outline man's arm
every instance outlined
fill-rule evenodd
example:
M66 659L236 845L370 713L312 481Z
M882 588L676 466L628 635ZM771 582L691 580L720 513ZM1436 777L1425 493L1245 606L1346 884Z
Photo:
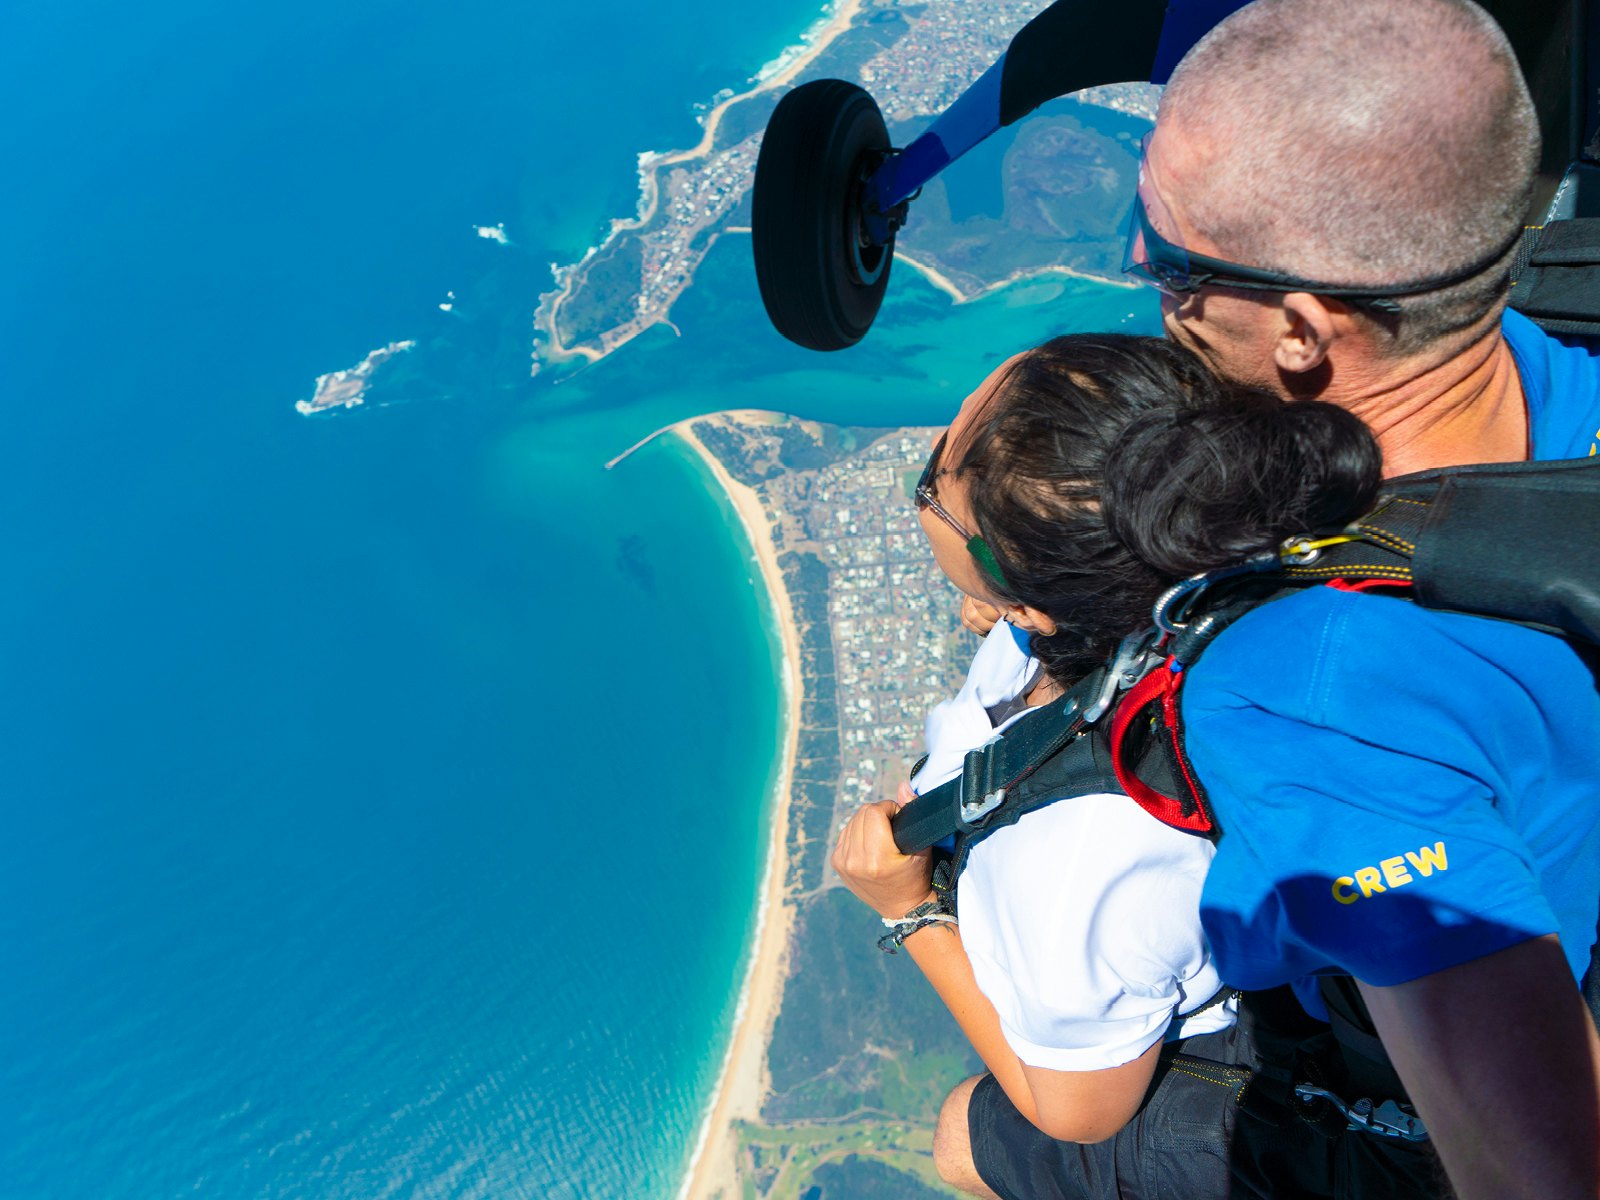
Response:
M1046 1134L1059 1140L1092 1143L1111 1137L1136 1114L1152 1079L1161 1044L1159 1039L1136 1059L1118 1066L1088 1071L1063 1071L1027 1066L1005 1040L995 1008L979 989L957 929L943 924L925 928L907 937L904 947L940 996L983 1061L1017 1109ZM929 855L902 856L894 844L888 821L898 806L891 800L863 807L841 833L832 863L850 890L882 916L896 918L932 897Z
M1600 1040L1556 938L1548 935L1397 986L1359 986L1380 1036L1429 1131L1459 1200L1591 1200L1600 1194Z

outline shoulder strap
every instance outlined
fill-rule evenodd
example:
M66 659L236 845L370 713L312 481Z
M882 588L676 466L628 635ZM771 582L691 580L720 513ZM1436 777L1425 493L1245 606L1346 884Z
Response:
M1391 480L1377 506L1351 528L1356 540L1287 560L1279 575L1288 584L1385 579L1410 585L1421 606L1512 620L1600 644L1600 536L1600 457L1579 459L1456 467Z
M1073 794L1068 788L1081 787L1085 793L1106 774L1093 765L1092 757L1054 761L1110 710L1117 696L1136 682L1152 658L1153 630L1127 637L1112 660L1079 682L1062 697L1014 723L1007 731L966 755L961 776L916 798L897 813L890 824L901 853L916 853L949 838L1012 822L1022 814L1015 806L1054 789L1056 797ZM1052 762L1054 767L1024 792L1023 785Z
M1553 221L1527 229L1518 257L1510 304L1550 334L1600 338L1600 218L1579 218Z
M1102 672L1097 672L1059 699L1018 721L1006 733L967 753L960 776L916 798L896 814L890 823L898 850L909 855L926 849L950 837L980 827L1013 796L1019 784L1062 751L1084 727L1085 698L1096 687Z
M1011 789L993 811L955 835L955 843L945 875L944 891L955 909L958 881L973 848L990 836L1018 822L1025 815L1063 801L1099 793L1122 793L1106 750L1103 726L1095 725L1082 730Z

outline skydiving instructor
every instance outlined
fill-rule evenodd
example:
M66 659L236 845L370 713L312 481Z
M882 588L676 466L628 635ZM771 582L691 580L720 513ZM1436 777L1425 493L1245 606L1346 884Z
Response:
M1326 972L1351 976L1461 1198L1600 1195L1600 1042L1575 982L1587 968L1600 900L1600 781L1590 736L1581 745L1559 733L1578 712L1600 732L1593 659L1565 642L1515 625L1426 611L1393 597L1318 589L1253 611L1221 635L1186 684L1183 702L1195 763L1223 831L1202 897L1202 919L1224 979L1238 988L1265 988ZM1494 20L1469 0L1257 0L1220 24L1189 52L1172 77L1146 148L1129 246L1129 270L1161 288L1165 329L1222 375L1296 399L1326 400L1360 417L1377 435L1388 476L1450 465L1592 456L1600 436L1600 360L1595 346L1551 338L1506 306L1511 266L1539 159L1538 122L1512 51Z
M1455 1194L1465 1200L1600 1196L1600 1041L1576 983L1588 968L1600 907L1600 772L1593 763L1600 713L1595 652L1511 623L1429 611L1392 596L1315 588L1254 610L1225 631L1190 672L1181 699L1191 758L1222 830L1201 898L1203 924L1223 980L1250 991L1292 984L1311 1013L1326 1016L1320 975L1352 978L1393 1068L1421 1115ZM1222 376L1293 400L1325 400L1361 418L1377 437L1387 477L1454 465L1576 458L1600 453L1600 346L1549 336L1507 306L1511 269L1540 158L1538 121L1511 48L1491 16L1467 0L1255 0L1210 31L1174 71L1144 153L1126 269L1161 290L1165 331ZM1296 1147L1254 1167L1284 1195L1410 1195L1385 1188L1382 1139L1365 1133ZM956 1092L939 1123L945 1141L968 1133ZM1574 555L1600 554L1575 530Z

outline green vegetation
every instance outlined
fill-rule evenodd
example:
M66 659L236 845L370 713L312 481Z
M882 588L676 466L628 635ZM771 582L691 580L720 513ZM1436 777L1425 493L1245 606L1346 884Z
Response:
M643 266L643 252L641 242L631 238L610 241L588 265L582 303L569 303L561 307L557 328L562 342L567 345L598 340L603 333L634 317L634 303Z
M908 500L914 499L916 487L921 474L921 470L909 470L901 474L902 488Z
M780 556L799 634L806 690L802 704L795 771L792 787L788 838L789 884L795 894L807 894L821 887L830 844L833 803L841 764L833 646L827 620L829 570L814 553L789 552Z
M883 954L875 944L883 929L874 915L841 888L834 888L808 899L801 905L783 1006L776 1023L769 1054L773 1091L761 1115L771 1122L828 1119L858 1119L869 1114L892 1120L915 1120L931 1124L948 1090L980 1067L953 1019L908 958Z
M740 1126L740 1153L746 1167L746 1196L766 1200L942 1200L957 1194L942 1184L933 1165L931 1131L903 1123L864 1121L839 1124L814 1124L777 1127L746 1125Z
M978 154L986 157L1003 153L1000 188L993 201L965 193L993 185L992 175L974 182L975 170L932 181L912 208L912 217L898 244L905 252L937 269L968 294L1052 265L1108 279L1121 279L1122 219L1136 184L1137 160L1128 147L1149 125L1140 118L1098 107L1060 102L1046 112L997 135ZM903 140L915 130L895 128L891 136Z
M812 1174L815 1195L809 1189L802 1200L943 1200L954 1193L922 1171L894 1169L905 1164L904 1155L875 1157L856 1155L823 1163ZM924 1170L932 1167L929 1160Z

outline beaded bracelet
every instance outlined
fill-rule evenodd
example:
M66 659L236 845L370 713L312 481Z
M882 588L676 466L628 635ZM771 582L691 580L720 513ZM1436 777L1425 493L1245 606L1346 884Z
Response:
M890 931L878 939L878 947L886 953L895 954L904 943L905 938L923 928L937 924L958 925L957 919L943 897L922 903L900 918L882 918L882 924Z

